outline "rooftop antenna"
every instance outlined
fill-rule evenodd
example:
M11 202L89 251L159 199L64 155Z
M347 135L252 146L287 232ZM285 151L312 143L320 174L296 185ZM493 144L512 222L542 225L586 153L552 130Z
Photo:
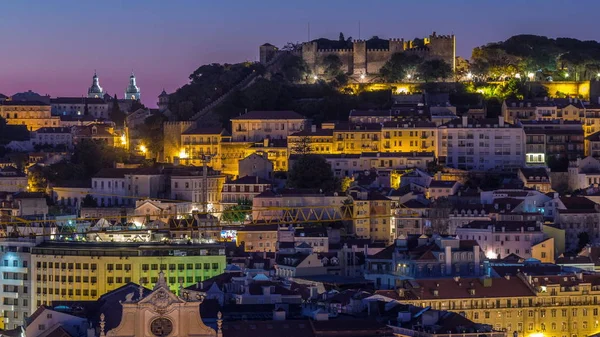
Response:
M307 26L308 32L307 30L308 36L308 41L306 42L310 42L311 41L310 34L310 22L308 22Z
M359 20L358 22L358 38L360 41L361 37L361 24Z

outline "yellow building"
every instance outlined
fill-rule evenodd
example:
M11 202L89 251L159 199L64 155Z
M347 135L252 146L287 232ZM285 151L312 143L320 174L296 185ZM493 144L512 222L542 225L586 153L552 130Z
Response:
M382 151L387 152L434 152L436 158L438 153L438 129L435 124L431 122L419 121L413 122L407 121L405 122L402 121L398 122L387 122L383 124L382 133Z
M236 244L239 248L243 244L245 252L277 252L277 244L278 224L258 224L256 225L246 225L237 231Z
M352 204L354 233L358 238L370 239L378 241L390 242L393 238L391 208L392 200L376 192L349 191L354 200Z
M399 291L399 299L402 303L459 313L474 322L492 325L497 330L516 331L519 337L535 337L590 336L600 332L599 315L600 275L587 275L581 274L542 276L530 276L519 274L518 276L497 278L466 278L415 280L405 283Z
M270 139L266 138L262 141L251 144L248 148L245 149L244 158L254 153L266 155L269 160L273 163L273 167L274 171L288 171L288 159L289 155L288 150L288 144L286 139Z
M274 139L285 139L290 135L296 132L303 130L306 123L305 117L293 111L251 111L239 116L231 119L232 127L232 137L233 141L252 142L257 142L267 138Z
M364 124L340 123L335 125L333 132L333 145L332 154L360 154L363 152L377 152L381 151L381 124Z
M156 283L160 270L164 271L172 291L176 291L180 285L189 286L222 273L226 265L225 248L217 245L166 245L162 243L108 243L104 244L71 242L65 243L53 243L47 242L31 249L32 278L31 313L41 305L48 305L55 301L80 300L97 300L100 296L129 282L141 283L151 285Z
M543 263L555 263L555 251L554 238L551 237L531 246L531 254L532 258L539 260Z
M26 125L29 131L35 131L43 127L60 127L60 117L56 116L51 116L51 106L42 102L30 101L4 101L0 103L0 117L4 118L9 125Z
M234 176L239 176L239 161L243 159L248 155L245 154L252 151L247 151L252 144L248 142L230 142L223 142L221 145L221 173Z
M227 141L230 136L224 129L216 127L218 128L191 128L183 132L181 136L181 141L182 147L179 154L180 161L182 161L187 164L198 166L202 166L204 157L206 156L211 160L206 164L216 170L220 170L222 166L221 159L222 154L221 145L222 141Z
M333 129L318 129L313 125L310 130L304 130L293 134L288 137L288 150L290 154L293 154L295 149L299 143L305 142L307 143L302 145L308 145L310 149L310 153L317 154L333 154Z

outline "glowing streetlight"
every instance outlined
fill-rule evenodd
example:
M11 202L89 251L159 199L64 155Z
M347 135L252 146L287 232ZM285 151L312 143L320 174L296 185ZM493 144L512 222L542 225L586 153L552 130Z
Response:
M569 73L567 73L569 72L565 73L564 77L565 75L565 78L567 78L569 77Z
M600 73L599 74L598 72L597 77L600 77Z
M529 72L527 76L528 76L529 80L532 81L535 75L534 73L530 72Z
M406 78L410 80L412 76L411 74L407 74Z
M361 80L364 80L366 78L365 74L361 74L360 77Z
M147 149L145 145L140 145L140 147L139 147L141 152L145 154L147 151Z
M473 78L473 74L470 72L468 72L466 76L469 80Z
M314 75L313 78L315 81L318 80L318 76L316 75Z
M181 149L179 153L179 158L182 159L186 159L188 158L188 154L185 151L185 149Z

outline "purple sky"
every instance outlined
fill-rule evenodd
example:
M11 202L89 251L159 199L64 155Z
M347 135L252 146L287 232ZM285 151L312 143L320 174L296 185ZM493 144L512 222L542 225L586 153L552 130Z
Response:
M200 65L215 62L257 61L259 45L267 41L279 46L289 41L305 41L307 37L307 22L311 24L311 38L323 37L336 38L341 30L348 37L358 38L358 22L361 21L361 39L377 35L383 38L395 37L409 39L426 36L434 30L439 34L457 34L457 54L468 58L473 47L523 33L597 40L600 36L596 27L600 10L600 0L579 0L571 4L561 0L510 0L496 1L466 0L388 1L308 0L296 1L264 0L254 1L162 0L96 1L64 0L3 1L0 11L0 30L2 37L0 64L0 92L9 95L30 89L39 93L55 96L83 96L91 83L93 71L97 69L101 85L108 93L122 97L131 71L135 72L142 94L142 103L154 107L162 87L171 92L187 82L188 75Z

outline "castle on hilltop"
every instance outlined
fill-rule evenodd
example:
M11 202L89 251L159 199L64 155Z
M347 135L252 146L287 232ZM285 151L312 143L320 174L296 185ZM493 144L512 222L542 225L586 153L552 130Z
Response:
M303 43L300 52L298 52L314 74L324 74L323 60L329 55L333 54L338 56L343 64L342 68L346 73L359 76L378 73L381 68L391 57L395 53L402 52L415 54L427 59L441 59L450 65L455 70L456 42L455 35L438 35L434 32L423 40L425 46L419 47L413 46L413 41L406 41L403 39L388 39L389 44L387 48L379 49L370 49L366 40L355 40L350 42L351 48L343 49L323 49L319 46L317 41ZM280 52L277 47L267 43L260 47L260 61L264 64L268 63Z

